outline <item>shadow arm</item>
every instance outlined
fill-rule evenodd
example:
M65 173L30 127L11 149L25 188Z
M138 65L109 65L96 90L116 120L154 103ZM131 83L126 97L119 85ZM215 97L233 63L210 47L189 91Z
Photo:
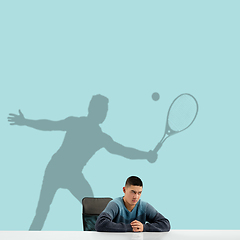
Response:
M73 124L74 124L76 117L69 117L63 120L58 121L44 120L36 120L26 119L20 109L19 111L19 115L11 113L9 115L8 120L10 123L10 125L27 126L36 129L44 131L65 131Z
M155 159L157 158L157 154L155 152L151 151L147 152L145 151L141 151L134 148L126 147L116 142L109 136L108 135L108 140L107 138L105 149L110 153L122 156L129 159L146 159L150 161L150 160Z
M46 120L45 119L41 120L34 120L26 119L25 123L25 127L26 126L39 130L46 131L65 131L67 130L69 121L68 118L63 120L58 121Z

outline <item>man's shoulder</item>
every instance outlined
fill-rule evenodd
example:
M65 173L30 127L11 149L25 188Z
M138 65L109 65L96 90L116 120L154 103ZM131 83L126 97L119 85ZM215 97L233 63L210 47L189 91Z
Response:
M141 205L145 205L149 203L145 201L144 201L141 199L139 201Z
M111 136L110 136L106 133L102 131L100 127L98 128L100 128L100 132L102 139L103 137L103 142L106 146L106 144L111 144L109 143L113 142L113 140Z
M70 127L70 129L74 129L79 126L83 126L84 125L86 121L85 117L78 117L74 116L70 116L68 117L63 120L65 124L67 124L68 127Z
M120 212L118 211L122 212L122 210L123 210L125 206L123 201L123 197L117 197L110 201L107 208L110 209L115 209L113 210Z
M102 213L103 213L103 212L108 214L110 215L112 219L118 214L121 208L120 205L120 203L116 197L115 199L111 200L107 205L105 209L104 209Z
M142 211L143 212L147 211L146 210L146 208L148 204L147 202L142 200L141 198L138 203L138 209Z
M147 202L143 202L142 207L147 215L154 217L158 212L152 205Z
M70 121L75 122L84 121L84 117L83 117L70 116L66 118L63 120L67 121Z
M112 202L119 206L120 207L121 207L125 204L123 204L123 200L122 197L118 197L114 199L110 202Z

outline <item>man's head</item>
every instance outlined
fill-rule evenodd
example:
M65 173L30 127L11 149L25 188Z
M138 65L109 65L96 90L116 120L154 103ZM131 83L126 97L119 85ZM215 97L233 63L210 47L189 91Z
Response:
M102 123L105 119L107 114L108 108L108 104L109 100L106 97L99 94L98 95L94 95L91 100L89 104L88 111L88 115L91 119L93 121L97 123L98 124Z
M125 195L124 196L124 201L128 203L130 205L134 207L139 200L141 196L143 185L141 179L135 176L131 176L126 180L125 187L123 187L123 191Z

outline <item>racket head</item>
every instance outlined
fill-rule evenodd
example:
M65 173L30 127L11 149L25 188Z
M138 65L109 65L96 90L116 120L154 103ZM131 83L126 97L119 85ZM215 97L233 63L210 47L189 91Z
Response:
M165 135L166 133L169 137L170 136L185 130L186 129L193 123L196 118L199 109L197 100L191 94L185 93L184 93L175 98L170 107L168 111L168 113L166 122L166 126Z

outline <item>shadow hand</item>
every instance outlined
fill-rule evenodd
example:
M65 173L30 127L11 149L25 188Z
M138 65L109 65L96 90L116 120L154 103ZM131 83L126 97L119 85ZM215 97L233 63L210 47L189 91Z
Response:
M8 120L10 123L10 125L17 125L21 126L25 125L25 120L26 120L22 112L21 111L20 109L19 111L19 115L15 114L9 114Z
M154 163L157 159L158 158L158 154L155 152L151 150L148 152L147 160L151 163Z

